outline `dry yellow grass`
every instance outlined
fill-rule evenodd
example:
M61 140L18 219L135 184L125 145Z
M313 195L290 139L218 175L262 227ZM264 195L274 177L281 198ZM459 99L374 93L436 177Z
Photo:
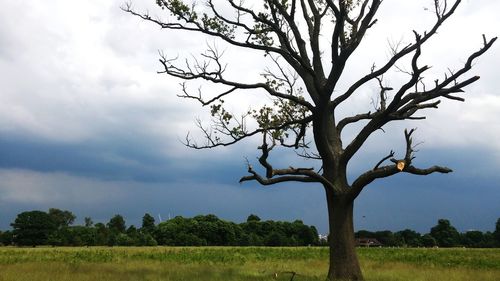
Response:
M160 281L201 280L205 281L226 280L241 281L290 280L292 270L297 273L293 281L323 281L327 270L327 251L323 248L173 248L165 247L143 248L104 248L44 248L30 249L0 248L0 281L44 281L49 280L60 281L90 281L101 280L112 281L143 280ZM471 281L500 281L500 264L496 266L500 253L500 249L487 251L477 250L468 251L448 249L437 251L418 249L362 249L360 254L363 271L367 281ZM454 256L463 255L464 263L447 264L440 261L441 257ZM484 259L474 258L481 255ZM402 261L393 261L399 257ZM422 257L427 259L419 263Z

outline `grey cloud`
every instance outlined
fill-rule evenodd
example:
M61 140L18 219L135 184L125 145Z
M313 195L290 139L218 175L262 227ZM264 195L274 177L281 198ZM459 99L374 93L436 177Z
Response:
M61 207L73 210L81 217L88 215L104 220L115 213L124 213L135 224L146 210L153 213L188 215L213 212L228 219L241 220L252 211L265 218L284 219L301 218L326 232L326 215L322 189L314 186L288 185L265 188L250 184L232 186L245 172L245 156L255 162L257 139L242 143L235 147L201 152L186 149L180 142L188 131L195 131L194 118L210 119L196 104L177 99L178 81L158 74L157 49L165 50L171 56L189 57L203 49L206 41L190 34L166 33L151 25L138 21L118 9L122 1L87 1L77 10L66 0L48 3L8 1L0 12L0 82L0 154L1 180L0 192L1 226L6 226L17 211L36 208ZM430 112L427 122L397 124L374 136L350 167L353 176L371 167L392 149L402 153L405 147L402 132L405 127L419 127L416 138L423 143L415 161L423 165L449 165L457 172L447 177L403 178L373 184L358 203L358 227L385 228L414 227L423 231L434 222L435 214L460 218L452 204L467 206L470 211L467 220L459 221L461 228L473 227L488 229L489 220L499 212L491 198L498 198L498 190L495 184L500 148L495 141L498 137L499 106L495 63L500 61L499 48L495 48L475 65L474 73L479 73L485 78L469 89L471 98L463 105L447 104L437 111ZM373 61L380 65L387 60L387 38L398 39L412 33L410 27L431 24L421 20L422 3L409 4L396 2L384 4L380 20L361 47L372 46L358 52L339 88L339 92L361 74L369 72ZM478 26L465 30L460 17L446 27L434 48L426 51L430 59L457 66L463 57L454 53L464 54L479 47L483 27L490 31L498 26L498 17L483 19L476 9L467 19ZM374 110L369 99L377 94L376 85L370 85L358 93L342 110L344 115ZM235 63L233 77L258 78L258 65L248 56L230 49L227 59L243 58ZM241 95L232 100L235 110L247 110L248 104L260 104L267 100L258 96L251 98ZM290 156L279 153L271 159L279 166L289 166ZM385 18L396 7L420 12L393 15L396 19ZM404 75L396 74L385 78L393 85L405 80ZM409 20L407 25L393 24L403 16ZM476 4L472 1L460 9L463 13ZM427 199L425 206L409 197ZM386 27L401 27L388 35ZM314 164L291 160L295 164L307 166ZM363 220L359 215L368 213L372 219ZM17 16L12 10L23 12L23 21ZM477 42L467 37L473 33L479 37ZM474 193L476 184L482 186L482 192ZM345 135L353 138L356 127ZM21 8L25 5L32 5L30 11ZM470 225L479 216L478 226ZM459 46L450 51L449 43ZM59 13L53 14L51 9L59 9ZM440 192L433 193L432 185Z
M212 183L204 181L190 180L182 180L165 183L145 183L134 181L106 181L83 177L73 176L63 173L43 173L26 170L8 170L2 169L0 173L0 177L4 179L0 185L0 209L3 215L0 219L0 229L7 228L8 223L12 221L17 213L29 209L40 209L45 210L51 207L65 208L74 211L81 220L83 216L91 216L98 220L108 219L114 214L119 213L125 215L128 222L136 225L140 223L140 219L145 212L160 214L164 218L177 215L189 216L212 213L224 218L236 221L243 221L251 212L260 214L263 218L284 219L303 219L309 223L317 223L315 216L323 210L318 209L311 213L309 206L317 206L317 200L322 194L320 187L305 187L295 185L270 188L264 188L251 184L247 185Z

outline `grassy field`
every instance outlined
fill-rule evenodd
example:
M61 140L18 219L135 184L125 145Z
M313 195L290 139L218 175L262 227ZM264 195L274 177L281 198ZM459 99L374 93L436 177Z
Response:
M328 253L327 248L306 247L295 248L223 247L191 247L109 248L103 247L81 248L7 248L0 248L0 281L9 281L66 280L70 281L113 280L231 280L239 281L264 280L291 280L291 272L297 273L293 280L324 280L327 271ZM409 249L367 248L358 250L366 280L380 281L435 280L466 281L477 280L500 281L500 249Z

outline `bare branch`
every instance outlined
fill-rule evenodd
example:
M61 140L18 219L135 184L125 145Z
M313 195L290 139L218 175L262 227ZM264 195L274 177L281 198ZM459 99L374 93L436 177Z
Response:
M204 126L198 126L202 131L206 138L207 144L203 145L199 145L191 140L184 142L185 145L191 148L196 149L205 149L218 147L223 146L229 146L234 144L242 140L260 133L276 130L282 130L287 128L293 125L306 123L312 122L313 118L312 116L308 116L304 118L299 120L291 120L275 126L264 127L264 128L261 127L252 131L246 131L244 127L240 125L242 131L234 132L233 128L228 127L226 123L222 122L217 122L221 127L216 130L230 137L230 140L226 141L216 138L212 135L211 130L203 127Z
M198 96L194 96L188 93L186 83L181 83L182 89L183 94L179 95L176 96L190 99L194 99L201 103L204 106L212 104L214 102L219 100L225 96L230 94L239 88L235 87L234 87L227 91L225 91L209 100L203 100L200 89L198 89Z
M337 125L337 129L340 131L342 131L346 125L347 126L349 124L355 123L362 120L366 120L373 119L377 114L378 113L366 112L368 113L359 114L354 116L348 117L346 117L340 121L339 122Z
M358 18L354 23L354 27L351 31L350 38L345 38L345 22L348 21L349 16L344 6L344 2L340 0L340 10L338 14L336 14L336 23L333 34L332 43L332 68L328 76L325 87L329 98L342 74L346 63L348 59L357 48L363 39L366 32L376 21L374 18L377 11L382 1L380 0L372 0L368 11L364 17L360 14L361 18ZM363 6L361 11L363 15L366 5ZM380 74L375 76L375 77L380 76ZM360 25L358 29L358 24Z
M390 60L383 66L367 75L362 78L355 83L343 94L334 99L333 103L333 107L337 106L348 98L360 87L369 81L378 77L385 73L390 69L402 58L411 53L428 41L431 37L435 35L440 26L454 13L459 4L460 4L461 0L457 0L448 11L443 11L442 15L439 17L434 25L429 31L425 32L419 43L411 44L407 45L398 52L392 56Z
M429 168L425 169L420 169L412 166L408 166L410 167L406 168L405 172L416 175L428 175L434 173L449 173L453 171L450 168L438 166L433 166Z
M281 182L291 181L308 182L317 182L334 189L333 184L329 182L326 178L314 172L313 168L296 168L290 167L286 169L273 169L272 165L268 161L269 153L272 147L269 147L266 141L266 135L264 132L263 137L263 144L258 148L262 151L262 155L259 158L259 163L266 169L266 177L264 178L257 173L249 163L248 166L248 172L252 175L241 177L240 182L255 180L264 185L269 185Z
M233 21L221 16L219 13L215 13L216 23L212 24L214 20L203 14L202 20L192 9L188 11L175 9L164 0L157 1L161 7L168 9L171 13L177 17L178 21L174 22L166 22L153 18L147 14L142 14L137 12L132 9L131 5L125 5L122 10L149 22L159 25L162 29L180 30L201 33L211 37L218 38L234 46L264 51L266 53L275 53L281 55L296 70L303 76L305 70L312 72L312 69L308 63L307 59L303 59L300 55L295 52L286 34L277 23L270 20L257 14L253 11L236 4L233 0L228 0L232 7L238 11L250 15L255 22L265 26L277 36L282 46L276 47L266 41L261 44L247 40L241 41L236 40L234 30L239 27L244 29L249 34L248 39L252 35L262 35L262 31L253 29L238 22ZM211 9L216 11L212 4Z
M410 131L404 130L406 146L405 157L399 160L393 158L395 152L391 151L390 154L378 162L372 170L367 171L359 176L353 183L349 192L353 199L357 197L363 189L366 186L375 180L391 176L400 172L404 172L417 175L427 175L433 173L448 173L453 171L447 167L435 166L425 169L417 168L412 165L412 161L416 157L412 154L415 152L413 144L412 135L415 131L415 129L411 129ZM379 167L382 163L389 160L395 164Z
M389 154L378 162L373 169L373 170L377 170L382 163L391 158L394 157L394 151L391 150Z
M209 69L210 64L207 62L202 63L195 61L195 63L192 67L188 62L185 70L171 63L176 59L168 59L163 55L161 54L160 62L163 66L164 70L158 73L165 73L171 76L186 80L191 80L202 79L217 84L222 84L236 89L230 91L230 93L235 91L237 89L262 89L272 96L289 100L306 107L311 111L314 107L314 106L302 98L294 95L282 93L274 89L267 83L261 83L247 84L228 80L223 77L224 70L225 70L220 61L221 54L209 47L208 53L202 55L217 65L216 69ZM195 99L199 101L203 104L213 102L220 98L213 98L208 101L204 101L200 96L194 96L184 92L182 97ZM227 91L217 96L222 97L228 94Z
M374 105L377 112L371 112L359 114L352 116L343 118L337 125L337 129L341 132L347 125L355 123L362 120L370 120L382 114L386 110L387 96L386 92L394 89L383 85L383 79L379 77L376 78L379 83L380 90L379 94L379 98L378 102L379 106L378 108Z
M464 67L440 83L437 82L434 88L425 92L417 92L406 94L406 92L419 83L421 74L430 67L426 66L420 67L416 64L421 53L421 46L425 37L422 37L415 32L416 43L413 45L416 46L412 61L412 74L409 81L400 88L393 98L391 102L383 112L368 117L362 115L358 118L370 120L345 149L343 160L346 164L351 157L355 154L371 134L389 122L395 120L405 120L403 119L418 120L425 119L425 117L412 117L418 110L432 108L437 108L439 101L427 103L427 102L441 97L456 100L461 100L458 98L449 94L463 92L462 88L471 84L480 78L476 76L465 80L461 82L456 81L469 70L470 70L474 59L480 56L490 48L497 38L494 38L489 41L479 50L470 55ZM342 125L348 121L351 123L357 118L347 119ZM455 83L450 86L453 81Z

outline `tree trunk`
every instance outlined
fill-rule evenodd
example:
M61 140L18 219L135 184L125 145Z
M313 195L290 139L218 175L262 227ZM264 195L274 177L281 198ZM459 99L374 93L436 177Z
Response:
M336 280L363 280L363 278L357 256L355 246L353 219L353 200L342 196L334 196L332 192L327 191L327 200L329 216L329 223L330 235L329 239L330 259L329 270L327 280L331 281Z

